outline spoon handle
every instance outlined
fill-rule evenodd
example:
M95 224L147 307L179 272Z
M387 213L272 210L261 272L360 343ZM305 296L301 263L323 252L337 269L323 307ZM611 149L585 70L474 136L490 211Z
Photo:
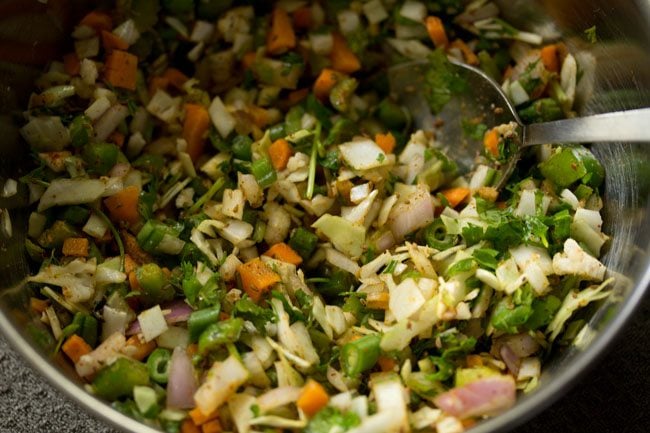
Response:
M596 142L637 142L650 141L650 108L639 109L601 114L543 123L532 124L525 127L523 142L523 146L551 143L564 143L571 142L575 143Z

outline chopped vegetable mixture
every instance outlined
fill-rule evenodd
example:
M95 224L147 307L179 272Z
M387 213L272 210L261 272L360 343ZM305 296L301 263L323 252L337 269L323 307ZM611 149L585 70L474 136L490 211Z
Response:
M589 304L609 296L606 267L598 260L609 237L602 232L600 189L606 173L597 159L585 146L548 144L525 155L505 189L496 191L497 169L512 153L513 127L483 124L481 119L462 119L464 134L485 143L472 173L462 174L454 161L454 148L440 148L434 132L414 130L411 114L388 93L387 68L402 61L429 59L424 95L436 113L465 85L450 69L449 57L475 65L499 81L526 123L571 117L581 68L564 45L517 29L500 18L498 6L487 0L400 0L312 1L137 0L116 2L114 9L90 11L73 30L70 51L37 79L21 132L32 151L37 167L20 181L28 186L33 206L25 248L34 263L32 311L52 331L54 350L65 354L93 393L124 413L163 431L188 433L295 431L314 433L432 431L454 433L513 406L518 395L537 387L544 358L552 350L570 343L583 327Z

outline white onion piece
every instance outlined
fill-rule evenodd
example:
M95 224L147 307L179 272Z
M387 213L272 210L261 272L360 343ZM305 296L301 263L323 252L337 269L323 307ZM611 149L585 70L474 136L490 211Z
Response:
M430 194L425 187L418 185L417 190L412 194L404 202L396 204L392 209L389 216L388 224L396 240L402 240L405 235L423 227L433 221L434 217L434 208L432 203Z
M118 104L109 108L97 121L94 127L97 140L102 141L106 140L109 136L129 114L129 111L127 107L123 105Z
M130 164L126 163L117 163L109 172L109 176L112 177L123 177L127 175L130 170Z
M513 351L508 345L502 345L499 351L499 355L506 365L509 371L514 375L518 375L521 360Z
M257 403L262 414L283 406L295 402L300 395L303 388L291 386L284 386L282 387L275 388L261 395L257 399Z
M454 388L447 392L440 394L434 398L434 403L446 413L459 418L466 418L476 416L481 416L494 414L509 408L515 403L516 393L516 385L514 379L510 376L503 375L489 377L472 382L464 386Z
M193 397L198 387L192 364L185 350L177 346L173 352L170 362L169 378L167 386L167 407L179 409L189 409L194 407L194 402Z
M38 208L38 213L55 206L90 203L96 200L101 196L105 189L105 184L102 180L94 179L56 179L52 180L46 191L41 198Z

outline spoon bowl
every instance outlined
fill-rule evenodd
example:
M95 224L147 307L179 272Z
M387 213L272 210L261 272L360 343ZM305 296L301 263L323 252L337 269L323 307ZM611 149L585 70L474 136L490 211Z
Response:
M426 74L429 64L426 60L403 63L389 69L388 73L391 95L407 108L411 114L415 125L419 129L435 132L436 141L457 163L462 173L471 172L476 164L477 158L484 153L483 134L476 134L478 124L486 125L488 130L499 125L513 124L514 137L517 149L509 160L497 167L499 173L495 186L498 191L504 187L520 158L525 147L542 144L629 142L650 142L650 108L615 112L526 125L521 120L515 107L496 81L479 69L454 59L449 59L452 73L464 83L462 91L456 92L438 113L432 113L425 95L421 90L425 85Z

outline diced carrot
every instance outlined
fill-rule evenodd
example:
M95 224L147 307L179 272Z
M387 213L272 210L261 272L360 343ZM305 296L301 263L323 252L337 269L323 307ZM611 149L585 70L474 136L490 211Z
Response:
M189 79L184 73L175 68L169 68L164 72L163 77L167 79L170 84L178 90L182 90L183 86Z
M39 313L43 313L50 304L47 300L42 300L31 296L30 301L30 308L36 312Z
M271 144L268 149L268 152L273 166L276 170L281 171L285 169L289 160L293 153L290 145L288 141L284 139L278 139Z
M113 27L111 16L106 13L101 12L97 11L91 11L80 21L80 25L86 26L94 29L98 33L103 30L110 31Z
M132 271L128 273L128 277L129 285L132 291L140 291L141 288L137 279L136 271Z
M201 429L190 419L185 419L181 425L181 433L201 433Z
M445 48L449 43L448 39L443 23L441 19L435 16L428 16L425 23L430 38L436 47L441 47Z
M275 284L281 281L280 276L258 258L256 258L237 267L243 289L253 301L258 302L266 292Z
M303 100L307 97L309 93L309 89L308 88L304 88L302 89L294 90L289 93L287 99L290 105L292 106L297 104Z
M304 6L299 8L293 12L293 22L296 28L303 29L309 29L312 25L312 8L308 6Z
M463 187L456 187L441 191L441 193L446 199L451 207L454 208L458 206L462 202L470 195L471 191L469 188Z
M396 145L396 138L391 134L393 133L389 132L385 134L379 133L375 135L375 141L380 148L386 153L392 153Z
M466 359L466 363L468 368L483 366L483 361L480 355L476 355L472 354L471 355L467 355Z
M127 340L122 352L126 355L138 361L141 361L147 357L157 346L154 340L147 342L142 339L138 334L132 336Z
M137 56L125 51L118 50L114 50L107 55L104 67L104 78L113 86L135 91L136 84L138 60Z
M67 256L76 257L87 257L89 248L89 242L87 238L66 238L63 243L62 250L63 255Z
M266 51L271 55L281 54L296 47L296 37L292 25L291 19L285 10L277 6L273 11L271 17L271 23L270 28L267 34L266 45Z
M186 351L187 354L190 358L195 355L198 351L198 346L196 343L192 343L187 346Z
M499 141L499 137L498 133L495 129L491 129L485 133L483 140L484 147L493 157L498 157L499 152L498 147Z
M138 209L139 197L140 191L138 187L133 185L125 188L117 193L112 195L104 200L104 204L108 210L110 216L113 221L126 223L130 225L137 223L140 219L140 215Z
M220 433L223 431L220 423L218 419L214 419L214 420L209 421L202 425L202 432L205 433Z
M321 384L310 378L305 385L304 385L296 403L297 407L303 411L307 416L311 417L324 407L326 406L329 400L329 395Z
M106 51L111 51L116 49L119 50L127 50L129 46L128 43L118 36L109 31L103 30L101 31L102 45Z
M68 338L61 347L63 352L76 364L82 356L87 354L91 352L92 350L91 346L86 343L84 339L77 335L74 334Z
M80 71L80 61L76 53L72 52L63 56L64 70L68 75L73 76L79 75Z
M560 68L558 52L558 47L556 44L552 44L543 47L540 54L542 62L547 70L551 72L559 72Z
M361 63L355 53L351 51L344 37L338 33L333 33L333 43L332 50L330 54L330 59L332 67L335 70L347 74L351 74L361 69Z
M254 51L250 51L252 52L247 52L242 58L241 63L242 61L242 66L244 70L248 70L251 69L256 60L258 54Z
M343 78L344 78L344 74L328 68L324 68L319 75L314 84L313 90L314 94L319 100L324 101L328 99L330 92L335 85Z
M461 424L462 424L464 428L469 429L476 425L476 420L471 418L467 418L462 420L461 419Z
M218 410L216 410L211 413L207 415L202 412L197 406L196 408L192 409L188 414L191 419L196 426L201 426L207 422L216 419L218 416Z
M480 62L477 56L462 39L457 39L452 42L450 46L458 49L462 52L466 62L471 65L478 65Z
M149 95L153 96L158 90L166 90L170 84L168 78L161 76L155 76L150 78L148 87Z
M290 246L283 242L272 245L263 255L271 257L278 260L292 264L297 266L303 262L302 257L291 248Z
M125 136L122 132L116 130L116 131L112 132L107 139L108 142L111 142L121 148L124 144L125 140Z
M121 230L120 235L123 241L124 245L125 251L133 260L135 262L140 265L153 262L152 256L143 250L139 245L136 239L136 237L126 230Z
M186 151L194 162L203 154L206 140L206 135L210 126L210 119L208 111L204 106L197 104L189 103L185 105L185 117L183 125L183 137L187 143Z
M136 269L138 265L137 264L129 254L125 254L124 259L124 271L127 275L128 274Z
M262 128L268 125L270 120L269 112L265 109L254 105L251 105L247 107L248 114L251 116L253 122L257 127Z
M397 364L395 360L394 359L387 356L386 356L381 355L377 360L377 362L383 372L389 372L394 371Z
M366 306L370 309L387 310L389 302L389 292L372 292L367 294L366 299Z

